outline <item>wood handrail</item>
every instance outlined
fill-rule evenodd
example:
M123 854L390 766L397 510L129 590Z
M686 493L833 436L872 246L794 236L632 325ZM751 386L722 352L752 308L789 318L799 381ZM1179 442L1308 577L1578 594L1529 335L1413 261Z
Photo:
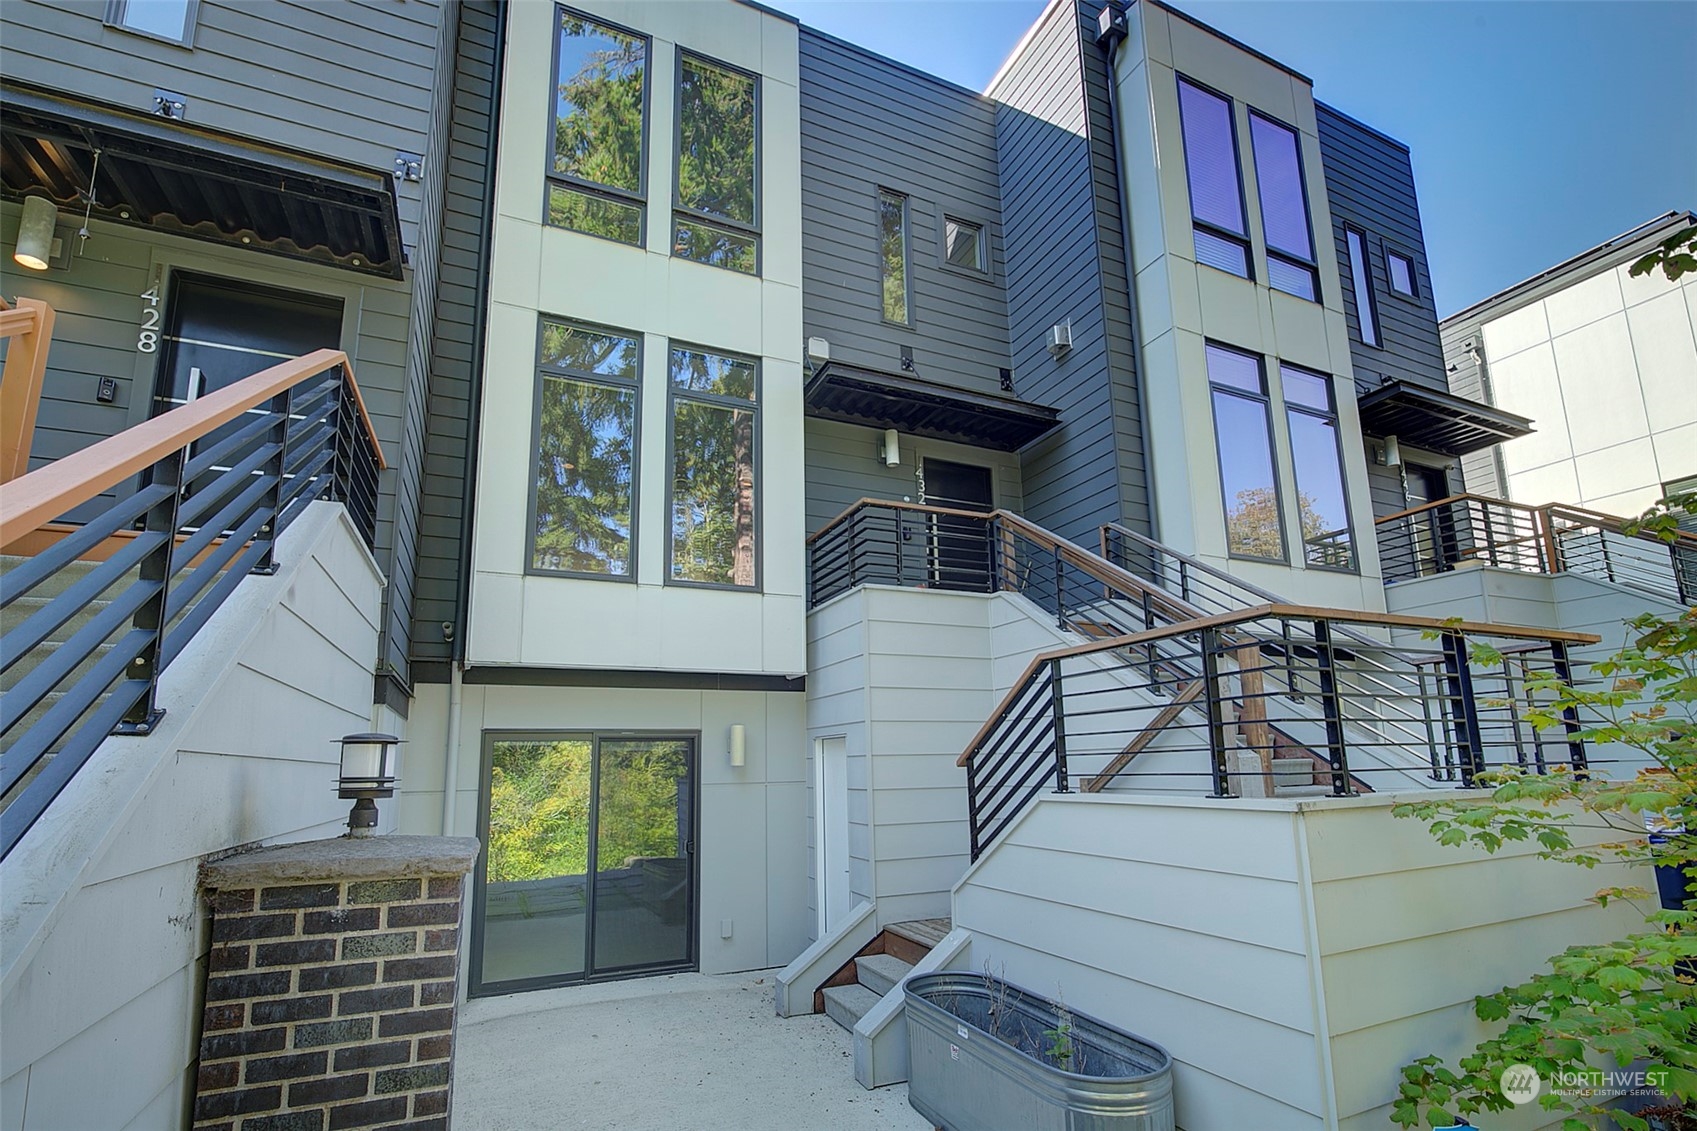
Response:
M1540 509L1526 504L1469 493L1461 493L1427 503L1375 519L1375 525L1381 525L1385 523L1456 503L1473 501L1492 506L1497 506L1510 510L1523 512L1535 518Z
M1675 529L1671 543L1661 535L1642 532L1628 534L1624 529L1628 519L1569 504L1551 503L1540 509L1550 517L1567 519L1578 524L1608 529L1622 536L1647 541L1661 542L1665 544L1697 549L1697 534Z
M957 766L966 767L981 744L1042 666L1054 661L1160 641L1209 628L1222 628L1272 618L1364 624L1561 643L1575 645L1595 645L1602 639L1595 634L1388 613L1283 604L1266 604L1245 609L1196 619L1153 629L1040 653L1031 660L957 760Z
M269 368L89 446L0 487L0 545L8 545L211 432L300 383L337 366L342 366L378 469L388 467L346 355L338 350L319 350Z
M973 511L900 501L883 500L863 496L806 538L806 545L810 546L827 533L843 523L860 511L871 507L989 520L996 512Z
M0 378L0 484L19 479L28 472L28 466L56 315L52 306L38 299L19 298L16 305L0 311L0 336L12 339Z
M33 304L28 306L10 307L0 311L0 337L11 337L34 332L39 324L40 316Z

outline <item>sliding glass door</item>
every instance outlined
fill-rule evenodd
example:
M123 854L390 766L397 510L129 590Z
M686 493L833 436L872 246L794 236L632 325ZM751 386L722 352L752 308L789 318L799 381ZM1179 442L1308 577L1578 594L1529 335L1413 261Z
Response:
M694 738L689 736L591 733L494 734L484 736L483 853L474 932L473 994L501 993L583 980L689 968L694 961Z

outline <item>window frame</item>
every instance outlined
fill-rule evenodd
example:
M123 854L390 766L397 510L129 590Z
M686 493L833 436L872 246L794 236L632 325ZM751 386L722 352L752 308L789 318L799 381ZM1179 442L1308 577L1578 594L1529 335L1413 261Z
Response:
M1387 241L1383 241L1382 248L1385 258L1388 289L1391 294L1406 300L1418 301L1420 297L1420 288L1417 275L1415 256L1400 251ZM1396 286L1395 275L1391 268L1391 262L1393 258L1402 260L1408 265L1409 291L1403 291Z
M1206 266L1231 276L1256 282L1253 243L1249 231L1250 225L1235 100L1223 92L1181 73L1175 72L1179 89L1177 107L1180 125L1180 142L1185 162L1185 179L1193 231L1200 230L1218 239L1241 246L1244 254L1245 274L1241 275L1203 261L1196 255L1193 235L1192 258L1198 267ZM1188 141L1185 135L1182 87L1187 85L1226 103L1240 215L1243 219L1244 232L1236 233L1195 215L1194 189L1191 182L1191 163Z
M1345 224L1345 259L1351 274L1351 296L1357 308L1357 340L1367 348L1384 349L1382 328L1378 315L1378 306L1372 277L1371 248L1366 231L1355 225ZM1358 266L1350 240L1352 235L1359 239L1363 261ZM1360 308L1363 292L1367 300L1368 309L1364 317ZM1371 327L1373 340L1369 342L1362 328Z
M877 300L883 324L908 329L915 329L912 278L913 259L912 250L912 199L910 194L884 185L876 185L873 221L874 241L878 262L878 285ZM890 318L884 302L885 261L883 255L882 212L885 196L901 201L903 300L907 320L901 321Z
M665 586L759 594L764 593L763 546L763 427L760 409L763 390L763 357L684 340L667 338L666 343L666 378L667 388L665 460L666 474L664 519L665 527L665 554L662 582ZM676 407L679 400L726 409L748 411L753 419L753 491L754 583L749 587L726 582L696 581L673 576L676 467ZM679 349L750 362L754 371L753 398L744 399L718 394L680 389L672 378L671 361L673 351Z
M1216 458L1216 469L1221 489L1221 516L1228 559L1286 565L1290 565L1288 526L1281 481L1279 452L1274 427L1272 399L1265 355L1213 339L1204 339L1205 372L1207 350L1216 349L1254 360L1257 367L1259 394L1217 380L1208 372L1209 405ZM1266 436L1268 460L1272 478L1271 488L1278 519L1280 556L1276 558L1244 553L1233 549L1229 523L1230 506L1226 494L1226 479L1218 414L1215 408L1216 395L1234 396L1261 405Z
M652 114L654 50L651 35L556 2L553 16L550 73L552 95L546 124L544 181L541 207L543 227L598 239L618 246L644 249L648 246L650 129ZM569 16L643 41L645 58L639 144L638 189L635 193L555 171L553 166L557 134L559 73L561 44L560 19ZM617 238L553 223L550 219L552 188L555 184L580 194L637 209L640 215L638 240L634 244Z
M1254 107L1249 107L1251 162L1256 172L1258 205L1261 209L1263 247L1269 260L1277 260L1287 266L1307 271L1313 286L1313 297L1298 295L1277 286L1272 282L1272 272L1269 266L1267 285L1291 297L1320 304L1323 298L1317 257L1314 222L1307 184L1308 180L1301 133L1297 129ZM1254 124L1256 119L1292 135L1303 214L1307 231L1308 244L1306 258L1289 249L1275 248L1268 239L1263 183L1259 159L1260 153L1254 142Z
M763 86L760 74L680 45L675 48L673 95L672 164L672 197L667 254L674 259L753 278L763 278L764 259L763 220ZM684 207L680 200L681 175L683 68L686 57L705 64L750 79L753 90L753 225ZM754 244L754 270L748 273L676 254L676 234L680 218L694 225L720 229L752 240Z
M992 260L990 252L990 227L987 222L940 209L938 213L938 252L940 265L945 269L971 278L986 279L992 277ZM979 240L979 266L969 266L958 265L949 259L948 227L950 223L977 230Z
M107 0L106 11L102 21L104 25L127 33L193 51L193 43L198 27L198 11L200 0L187 0L184 21L184 32L182 38L175 38L145 29L134 27L124 22L129 0Z
M1281 394L1285 404L1287 433L1290 434L1290 417L1300 414L1327 422L1332 426L1339 487L1344 509L1345 529L1348 533L1351 563L1348 567L1311 562L1307 553L1308 543L1301 530L1301 475L1296 460L1296 441L1291 439L1291 479L1297 494L1298 512L1297 542L1303 548L1301 565L1306 568L1353 575L1360 573L1361 552L1355 526L1343 449L1343 433L1338 408L1338 398L1334 379L1331 375L1279 359ZM1292 401L1284 392L1284 370L1288 370L1321 381L1326 393L1327 407L1323 410Z
M637 580L639 545L639 524L642 439L642 378L647 345L644 333L542 312L538 317L532 399L533 417L530 442L524 575L635 584ZM537 566L535 549L538 497L538 487L535 463L541 452L542 398L546 379L561 378L633 391L631 439L630 501L628 566L625 574L549 569ZM548 322L634 339L636 344L635 377L626 378L568 368L552 371L543 366L543 341Z

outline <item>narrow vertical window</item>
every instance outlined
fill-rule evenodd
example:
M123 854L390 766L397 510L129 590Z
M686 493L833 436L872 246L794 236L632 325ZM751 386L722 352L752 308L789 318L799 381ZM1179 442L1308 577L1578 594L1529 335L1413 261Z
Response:
M640 247L643 242L645 191L644 152L648 39L562 9L558 11L553 114L553 150L549 173L547 221L552 225Z
M1352 571L1356 565L1343 476L1342 453L1331 381L1326 376L1281 364L1281 384L1286 404L1305 564Z
M1364 234L1354 228L1346 228L1347 256L1357 317L1360 341L1369 346L1378 347L1380 343L1377 315L1370 279L1370 263Z
M1249 118L1264 236L1268 254L1268 282L1271 287L1310 301L1318 301L1318 280L1298 137L1291 128L1253 112Z
M910 324L907 263L908 257L907 232L907 197L887 190L879 190L878 206L883 318L887 321L905 325Z
M1197 261L1245 278L1251 278L1249 251L1231 101L1180 78L1179 96L1186 169L1192 208Z
M632 573L637 401L641 346L636 336L544 319L539 366L538 431L532 512L530 566L532 570L628 578Z
M670 558L669 579L750 589L758 585L756 508L758 369L756 361L681 345L671 348L669 367L671 391L672 455Z
M1206 348L1222 484L1228 552L1234 556L1284 561L1285 555L1282 516L1272 450L1270 405L1261 358L1210 343Z
M684 52L680 57L678 92L678 133L673 255L745 274L759 273L759 208L758 84L755 77Z
M1410 298L1417 296L1413 261L1408 257L1387 249L1386 254L1387 270L1392 291Z

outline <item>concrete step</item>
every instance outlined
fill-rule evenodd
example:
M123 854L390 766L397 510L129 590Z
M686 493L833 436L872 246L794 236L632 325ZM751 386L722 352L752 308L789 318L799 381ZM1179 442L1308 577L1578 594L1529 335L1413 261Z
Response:
M862 1016L880 1001L881 995L859 984L825 988L823 992L826 1014L844 1028L851 1031Z
M912 969L913 965L889 954L875 954L857 957L855 961L860 985L881 996L891 992Z

